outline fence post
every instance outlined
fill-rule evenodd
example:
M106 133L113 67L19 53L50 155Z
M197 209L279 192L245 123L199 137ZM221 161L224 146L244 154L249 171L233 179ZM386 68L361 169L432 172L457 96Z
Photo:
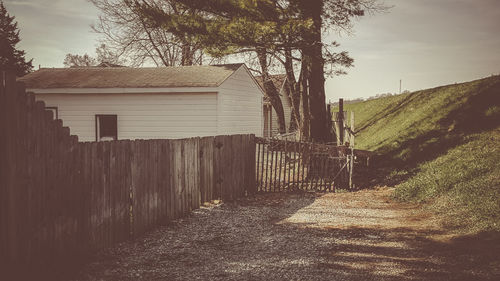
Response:
M343 145L344 143L344 129L345 131L344 124L344 115L343 100L341 97L339 100L339 112L338 116L339 128L339 135L340 141L339 145Z
M332 119L333 118L331 110L331 105L329 102L327 105L327 119L328 137L328 142L330 142L334 141L334 128L333 123L334 123Z
M247 161L246 165L248 165L246 171L244 172L248 173L247 184L248 189L247 190L247 194L251 194L252 195L256 193L257 189L257 177L256 170L258 167L256 159L256 146L257 144L255 139L255 135L251 134L253 135L248 135L247 141L248 143L246 144L248 148L247 151L248 151L246 161Z
M353 188L353 184L352 180L354 163L354 138L355 140L354 131L355 127L354 126L354 111L351 111L350 132L350 158L349 177L349 189L351 189Z
M8 161L10 150L7 146L9 145L8 136L9 124L7 121L9 106L7 103L6 80L7 73L1 70L0 75L0 156L1 154L0 161L0 269L2 269L8 260L7 249L7 223L8 217L7 200L8 194L7 190L8 186L8 177L10 173L10 166Z

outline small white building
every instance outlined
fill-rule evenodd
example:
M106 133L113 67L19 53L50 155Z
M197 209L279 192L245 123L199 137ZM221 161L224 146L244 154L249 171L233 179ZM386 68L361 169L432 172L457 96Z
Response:
M155 68L100 67L64 68L41 69L18 79L26 84L27 91L34 92L37 100L43 100L49 109L70 128L72 134L77 135L80 141L89 141L119 139L185 138L189 137L237 134L254 134L261 137L263 133L263 91L244 64L230 64L232 65L167 67Z
M292 108L289 90L286 84L287 77L284 73L279 75L272 75L271 78L277 90L282 103L284 112L285 124L287 132L289 132L290 125L291 119ZM272 106L268 98L265 96L263 107L264 122L263 129L263 137L271 137L279 134L279 125L277 115L275 110ZM262 77L260 76L255 78L263 90L264 87Z

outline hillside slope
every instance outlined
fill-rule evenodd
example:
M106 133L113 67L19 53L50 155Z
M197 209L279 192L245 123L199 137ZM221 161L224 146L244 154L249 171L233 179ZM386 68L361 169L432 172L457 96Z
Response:
M374 151L380 155L373 173L362 175L366 178L370 176L370 185L381 184L396 186L395 196L400 199L409 201L430 202L435 209L449 215L451 225L466 226L472 230L500 229L500 75L470 82L446 86L346 105L346 110L355 111L356 121L356 147Z

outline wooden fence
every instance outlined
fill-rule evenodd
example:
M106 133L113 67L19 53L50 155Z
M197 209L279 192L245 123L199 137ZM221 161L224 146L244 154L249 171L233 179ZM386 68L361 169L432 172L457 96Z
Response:
M10 280L44 276L71 265L88 254L140 234L153 227L183 216L204 203L215 199L232 200L256 192L255 181L255 143L253 135L220 136L179 140L147 140L80 143L59 120L54 120L51 112L47 111L43 102L35 102L33 94L27 94L22 84L16 83L14 76L2 75L0 86L0 267L2 279Z
M337 189L348 189L351 187L352 173L351 175L353 158L351 154L352 150L346 147L305 142L271 139L256 138L256 157L257 161L256 170L258 191L271 192L286 190L334 191Z

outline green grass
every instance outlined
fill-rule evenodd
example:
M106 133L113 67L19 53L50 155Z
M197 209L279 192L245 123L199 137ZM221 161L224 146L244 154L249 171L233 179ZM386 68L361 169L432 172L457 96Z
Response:
M448 215L450 225L465 227L476 230L496 229L500 231L500 76L494 76L485 79L367 101L346 105L346 110L355 111L356 123L356 148L376 151L380 156L376 161L376 171L372 171L370 184L384 184L396 186L395 197L401 200L419 202L427 202L438 211Z
M449 217L449 225L475 230L500 230L500 129L492 132L476 134L465 137L464 143L451 149L445 154L440 156L433 160L421 164L418 168L418 173L396 186L395 197L402 200L424 202L431 202L434 209Z

